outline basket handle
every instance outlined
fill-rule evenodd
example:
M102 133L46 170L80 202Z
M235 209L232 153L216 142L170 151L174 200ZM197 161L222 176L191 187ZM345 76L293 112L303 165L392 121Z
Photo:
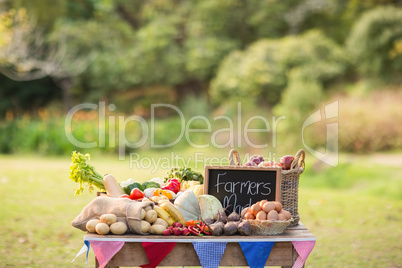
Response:
M293 161L292 160L291 169L302 168L300 167L304 168L305 166L305 161L304 163L305 155L305 151L302 149L300 149L296 154Z
M238 150L232 149L229 153L229 157L230 165L232 165L241 166L240 159L240 157L237 151Z

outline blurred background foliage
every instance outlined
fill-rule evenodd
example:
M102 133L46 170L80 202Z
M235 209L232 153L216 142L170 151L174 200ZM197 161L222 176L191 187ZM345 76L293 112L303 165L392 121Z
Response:
M255 0L191 0L187 1L133 0L2 0L0 4L0 153L37 152L48 154L68 154L76 148L65 138L64 119L67 111L77 104L85 102L115 104L116 109L107 113L114 116L136 114L150 120L152 103L168 103L179 107L187 120L200 114L211 119L212 131L226 127L223 120L212 120L218 116L237 117L238 100L242 102L243 124L249 117L257 114L268 118L285 115L286 119L279 124L277 131L284 140L281 146L293 149L301 145L301 129L303 122L309 115L332 101L339 100L340 149L349 152L361 152L399 149L402 143L401 114L398 108L402 100L402 0L305 0L301 1ZM156 142L161 144L173 141L181 126L181 119L173 109L165 109L158 112ZM97 112L83 111L74 117L74 135L79 141L93 141L98 137ZM325 124L316 124L308 130L309 147L319 148L325 145ZM273 132L253 136L254 144L263 144L272 139ZM134 139L141 137L139 127L129 123L124 130ZM192 140L200 144L208 143L212 137L201 133L193 133ZM224 132L214 138L231 147L236 146L227 142ZM192 121L191 125L199 129L207 127L202 121ZM99 150L112 153L118 150L107 146ZM255 121L255 128L264 128L264 123ZM185 148L189 144L180 140L179 147ZM119 130L119 125L112 125L113 129Z

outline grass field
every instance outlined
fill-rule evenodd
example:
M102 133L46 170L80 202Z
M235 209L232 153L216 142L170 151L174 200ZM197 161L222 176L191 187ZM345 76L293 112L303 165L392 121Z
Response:
M301 175L299 194L299 211L302 222L317 236L317 243L307 262L307 267L402 267L402 166L401 155L388 155L356 156L342 155L338 167L332 168L325 167L313 162L312 157L307 159L306 172ZM0 244L0 267L84 267L85 255L80 256L73 264L69 264L83 244L83 232L70 226L70 222L95 195L85 191L83 195L75 197L73 191L77 186L68 176L70 157L50 158L35 156L1 155L0 160L0 196L1 206L0 221L2 242ZM130 168L129 158L120 162L116 156L95 155L91 162L100 173L113 173L120 181L131 177L138 180L146 180L156 176L164 176L166 169L157 167L152 175L153 165L145 169ZM94 266L93 254L91 250L88 268ZM190 166L203 170L192 158ZM168 153L161 152L154 157L170 157ZM186 152L182 155L189 156L195 152Z

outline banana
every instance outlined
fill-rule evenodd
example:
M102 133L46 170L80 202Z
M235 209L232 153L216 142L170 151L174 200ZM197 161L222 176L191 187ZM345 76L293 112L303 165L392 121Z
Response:
M154 208L154 209L156 212L159 218L160 218L166 221L169 225L170 226L175 222L168 212L161 208L155 205Z
M185 225L186 222L183 216L179 210L169 201L164 201L166 202L159 202L159 206L164 210L167 212L168 212L175 222L179 222L184 225Z

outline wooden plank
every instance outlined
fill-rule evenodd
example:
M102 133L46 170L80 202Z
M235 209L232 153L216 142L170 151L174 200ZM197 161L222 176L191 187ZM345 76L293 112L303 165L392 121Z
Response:
M122 236L114 235L103 235L89 234L85 235L84 240L93 241L113 241L136 242L141 242L145 241L150 242L167 242L188 243L200 241L207 242L246 242L259 241L280 242L303 241L315 241L316 237L306 230L289 231L285 231L282 235L274 236L242 236L238 235L232 236L206 236L202 237L184 236L171 236L149 235L144 236L140 235L136 235L130 234Z
M84 240L95 241L114 241L137 242L147 241L152 242L173 242L186 243L201 240L205 242L212 241L218 242L219 241L227 242L240 241L272 241L274 242L279 241L283 242L288 241L315 241L315 237L300 221L298 225L286 228L282 234L273 236L266 236L262 235L254 236L242 236L238 235L232 236L205 236L201 237L189 236L169 236L147 235L128 234L122 235L100 235L92 233L88 233L84 236Z

